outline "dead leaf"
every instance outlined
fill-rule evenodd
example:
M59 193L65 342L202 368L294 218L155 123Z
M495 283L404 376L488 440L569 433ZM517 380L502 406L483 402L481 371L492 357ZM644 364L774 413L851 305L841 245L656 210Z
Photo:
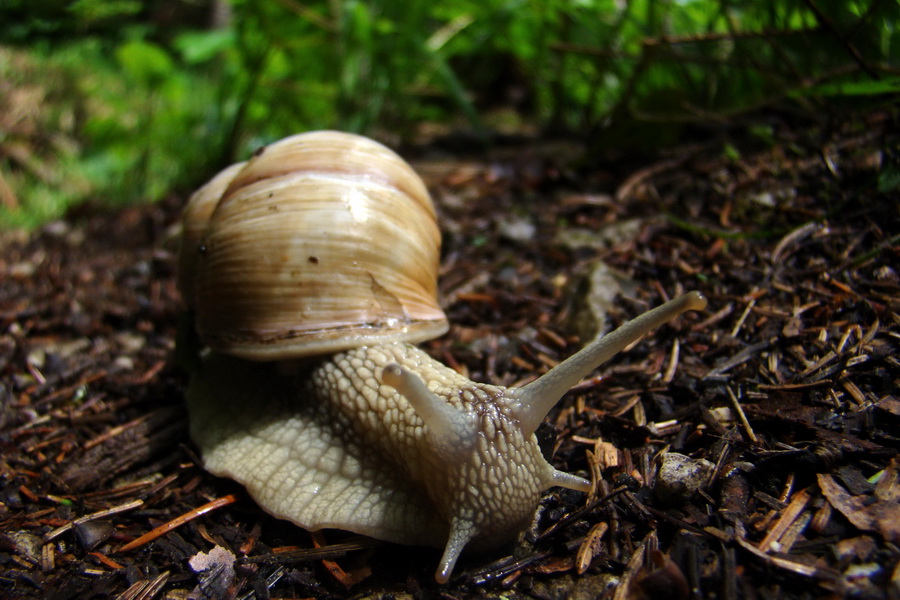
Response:
M829 475L825 474L818 474L818 481L823 494L832 506L842 514L856 527L865 531L874 531L880 533L885 539L896 543L900 541L900 503L895 499L871 501L868 495L852 496Z

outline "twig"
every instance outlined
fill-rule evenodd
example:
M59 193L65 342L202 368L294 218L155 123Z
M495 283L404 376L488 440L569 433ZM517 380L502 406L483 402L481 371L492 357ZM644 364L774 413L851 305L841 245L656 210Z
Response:
M673 343L670 355L670 359L665 373L662 379L663 382L667 384L671 383L673 379L678 366L680 350L680 345L678 339L676 338Z
M738 333L756 302L756 298L752 298L748 303L740 317L734 327L730 334L730 336L734 338L737 337Z
M790 390L799 390L818 387L828 386L832 385L833 381L829 379L822 379L812 382L804 383L782 384L760 384L756 387L760 390L781 390L785 391Z
M383 545L382 541L371 538L362 538L313 548L300 548L287 551L267 553L244 558L244 562L251 563L276 563L280 564L324 559L339 558L344 556L351 552L367 549Z
M751 443L756 444L758 443L758 439L755 434L736 396L729 386L724 386L731 402L733 408L737 414L746 434Z
M580 518L587 513L603 503L628 490L627 486L623 485L616 488L604 496L587 505L568 514L555 523L550 526L535 539L535 543L540 542L568 524Z
M707 329L727 316L733 311L734 307L733 303L728 303L722 308L711 315L706 319L692 325L690 329L692 331L702 331Z
M880 79L879 75L869 66L854 45L847 39L843 36L834 24L828 17L812 0L805 0L805 2L813 12L820 24L832 34L845 48L860 68L868 75L876 80Z
M160 537L184 524L218 508L228 505L237 501L237 496L233 494L219 498L190 511L141 536L119 548L118 552L126 552L139 547Z
M767 340L752 345L745 348L738 353L710 371L704 377L704 379L709 379L723 374L732 368L741 364L751 359L757 353L768 348L771 342Z
M143 500L138 499L124 504L83 516L74 520L47 533L42 540L46 543L52 540L76 526L97 519L103 518L137 508L144 504Z
M808 237L813 234L823 226L818 223L812 222L804 225L792 231L781 239L776 245L771 255L770 261L773 265L779 263L787 247L800 241Z

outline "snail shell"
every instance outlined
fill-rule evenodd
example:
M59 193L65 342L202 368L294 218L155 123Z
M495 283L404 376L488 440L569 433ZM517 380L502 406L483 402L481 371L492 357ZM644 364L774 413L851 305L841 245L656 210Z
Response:
M179 283L202 340L214 350L197 363L187 394L191 434L210 472L238 480L266 511L309 529L340 528L399 543L445 546L435 579L446 583L463 548L490 548L509 540L529 522L544 490L555 485L588 492L590 481L556 470L543 457L533 432L566 391L608 358L655 327L684 312L704 308L707 301L697 292L688 293L644 314L588 346L525 387L507 388L472 382L407 342L439 336L448 326L435 298L440 239L433 208L421 180L396 154L369 139L335 132L316 132L285 138L245 162L225 170L194 195L185 211ZM289 370L266 361L290 361Z
M437 300L437 273L440 251L440 236L434 208L422 181L409 165L387 147L361 136L327 131L294 135L268 146L248 161L227 168L194 195L184 215L184 239L179 281L184 299L196 315L196 329L204 341L221 352L251 360L273 360L321 354L388 340L414 342L439 336L449 327Z

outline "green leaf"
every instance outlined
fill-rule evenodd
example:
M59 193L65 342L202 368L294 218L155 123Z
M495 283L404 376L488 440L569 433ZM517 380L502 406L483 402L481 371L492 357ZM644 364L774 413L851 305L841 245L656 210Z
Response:
M159 80L164 78L173 71L174 65L166 51L156 44L140 40L134 40L121 45L116 52L116 57L119 63L126 73L143 85L148 86Z
M221 53L232 48L235 43L235 35L232 29L223 29L214 31L188 32L178 35L173 44L187 64L201 64L209 61Z

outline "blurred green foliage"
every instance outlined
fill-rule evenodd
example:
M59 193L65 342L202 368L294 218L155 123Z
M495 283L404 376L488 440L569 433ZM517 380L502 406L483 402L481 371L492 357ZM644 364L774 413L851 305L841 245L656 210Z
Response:
M425 125L468 130L482 136L497 129L530 133L550 130L603 138L611 144L661 144L677 140L680 122L718 120L779 102L817 111L828 105L887 101L899 92L897 0L809 0L746 2L731 0L466 0L442 1L349 0L4 0L0 5L0 225L31 225L60 215L71 203L87 200L115 203L159 198L170 190L194 187L219 168L267 142L304 129L333 128L368 133L392 142L414 138Z

